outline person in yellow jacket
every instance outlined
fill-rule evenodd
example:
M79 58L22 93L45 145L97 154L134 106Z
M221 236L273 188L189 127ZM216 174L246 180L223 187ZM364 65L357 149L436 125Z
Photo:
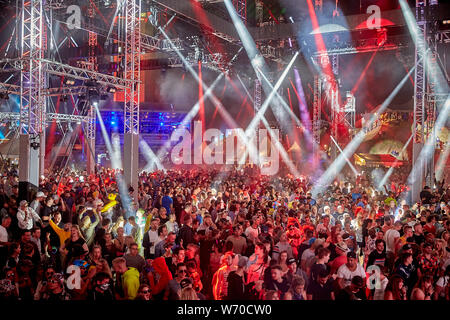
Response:
M121 275L121 284L123 291L124 296L121 298L127 300L134 300L136 297L140 286L140 282L139 278L140 276L139 271L135 268L126 266L126 260L122 257L118 257L113 260L112 263L114 271L119 275Z
M71 223L66 223L63 228L61 228L51 219L50 218L49 223L51 227L55 232L58 236L60 240L60 246L64 246L63 245L68 238L70 238L71 234Z
M149 231L151 223L152 218L157 215L158 211L158 209L157 208L153 208L151 211L151 213L148 209L144 214L145 220L144 234Z

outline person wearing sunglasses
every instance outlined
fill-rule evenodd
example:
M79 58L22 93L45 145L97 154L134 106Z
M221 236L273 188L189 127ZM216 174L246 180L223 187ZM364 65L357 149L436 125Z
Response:
M136 300L152 300L151 290L150 286L146 284L142 284L139 288L137 298L136 296Z
M174 279L170 280L167 286L165 291L164 300L179 300L180 298L181 288L181 284L180 286L181 281L187 277L187 267L185 263L178 263L177 266Z
M39 300L41 299L41 295L47 290L47 285L49 281L55 273L55 270L53 266L48 266L44 269L43 280L39 281L35 291L34 298L34 300Z
M69 300L71 299L70 295L66 292L64 285L64 277L63 275L59 273L55 273L50 277L45 290L40 299L40 300L49 301L60 301Z
M19 296L19 285L17 281L17 277L16 272L14 268L5 268L4 271L4 277L0 282L0 300L6 301L9 300L16 300Z

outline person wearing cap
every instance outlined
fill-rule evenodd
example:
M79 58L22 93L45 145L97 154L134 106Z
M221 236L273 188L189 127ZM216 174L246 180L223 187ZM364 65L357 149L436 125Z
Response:
M349 252L350 251L346 243L342 241L338 243L337 242L335 249L337 255L338 255L335 259L330 262L330 275L335 275L338 269L343 265L347 263L347 252Z
M337 282L340 288L343 289L349 285L350 285L351 281L354 276L359 276L365 279L366 277L365 270L358 262L356 253L351 251L347 253L347 263L342 265L337 272Z
M25 230L31 230L33 227L33 223L35 222L39 222L42 226L42 221L38 214L32 209L33 208L28 207L28 203L25 199L20 202L20 206L17 212L16 216L18 221L18 225L20 229Z
M244 273L247 265L248 258L244 256L240 256L238 263L237 270L231 271L227 278L228 284L228 291L225 300L245 300L245 285L246 281Z
M30 208L32 208L35 212L40 213L42 207L42 203L46 197L45 195L42 191L38 191L36 195L34 200L30 203Z
M354 276L351 281L350 285L349 285L342 290L339 291L336 296L336 300L366 300L367 298L362 289L363 289L364 285L364 281L362 277L358 276Z
M197 292L193 289L192 284L192 282L190 278L185 278L187 279L182 280L180 284L181 288L180 295L180 300L200 300L200 299Z
M294 258L289 258L287 262L288 267L288 271L285 275L286 279L287 279L288 283L293 283L294 278L296 277L300 277L304 279L305 281L305 288L307 288L308 284L308 278L307 273L297 266L297 260Z
M331 215L333 219L332 223L335 224L336 222L341 220L345 212L344 213L344 209L343 205L339 205L336 207L336 211Z

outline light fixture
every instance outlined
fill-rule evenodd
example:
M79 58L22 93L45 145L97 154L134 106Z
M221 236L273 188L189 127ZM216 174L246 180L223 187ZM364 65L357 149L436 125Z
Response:
M116 88L114 87L108 86L110 87L107 87L106 91L109 93L115 93L116 92Z
M64 81L64 84L69 85L73 85L75 84L75 80L70 78L66 78Z

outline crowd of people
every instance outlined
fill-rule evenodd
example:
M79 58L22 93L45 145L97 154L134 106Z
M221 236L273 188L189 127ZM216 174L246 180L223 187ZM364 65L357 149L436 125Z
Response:
M423 189L418 203L407 203L404 184L394 182L383 190L376 190L364 174L352 180L336 181L317 196L310 194L314 183L307 177L295 178L289 175L270 177L238 170L221 171L200 169L159 171L140 174L137 194L130 186L128 193L119 192L120 175L114 170L103 168L97 174L88 176L82 173L47 174L41 178L39 188L29 200L20 198L17 173L11 168L2 173L0 184L0 300L42 300L47 301L70 300L295 300L450 300L449 284L450 270L450 187L442 181Z

